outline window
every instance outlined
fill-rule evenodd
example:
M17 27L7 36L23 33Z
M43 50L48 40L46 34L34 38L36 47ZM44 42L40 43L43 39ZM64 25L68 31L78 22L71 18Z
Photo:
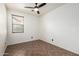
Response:
M12 14L12 33L24 33L24 17L23 16L15 15Z

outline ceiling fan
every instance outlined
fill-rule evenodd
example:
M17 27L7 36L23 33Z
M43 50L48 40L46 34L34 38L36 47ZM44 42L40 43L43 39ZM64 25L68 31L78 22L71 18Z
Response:
M38 5L38 2L37 4L36 2L34 7L29 7L25 6L24 8L26 8L33 9L31 10L37 12L37 14L40 14L39 8L40 8L46 5L46 3L41 3L43 4Z

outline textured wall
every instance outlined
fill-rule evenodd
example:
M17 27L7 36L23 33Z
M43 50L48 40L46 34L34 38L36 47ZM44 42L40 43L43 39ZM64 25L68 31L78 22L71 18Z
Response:
M11 10L9 10L8 13L8 39L7 44L9 45L18 43L30 41L39 39L39 22L38 17L31 15L20 12ZM20 15L20 16L24 16L24 33L12 33L12 18L11 14ZM30 37L34 36L33 37L33 38Z
M46 14L41 17L41 36L42 40L46 41L52 44L53 43L59 46L74 52L79 53L79 4L66 4L62 6ZM54 42L52 42L52 37L54 40Z

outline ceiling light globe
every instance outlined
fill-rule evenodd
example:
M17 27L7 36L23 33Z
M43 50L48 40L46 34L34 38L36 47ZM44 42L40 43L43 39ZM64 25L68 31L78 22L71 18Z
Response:
M38 11L38 8L33 9L36 11Z

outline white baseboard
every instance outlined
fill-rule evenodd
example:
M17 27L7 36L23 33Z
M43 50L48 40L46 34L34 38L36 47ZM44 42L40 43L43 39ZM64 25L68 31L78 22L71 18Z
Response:
M61 46L57 44L54 42L52 43L45 40L41 40L48 43L59 47L69 51L75 53L75 54L79 54L79 51L72 50Z

